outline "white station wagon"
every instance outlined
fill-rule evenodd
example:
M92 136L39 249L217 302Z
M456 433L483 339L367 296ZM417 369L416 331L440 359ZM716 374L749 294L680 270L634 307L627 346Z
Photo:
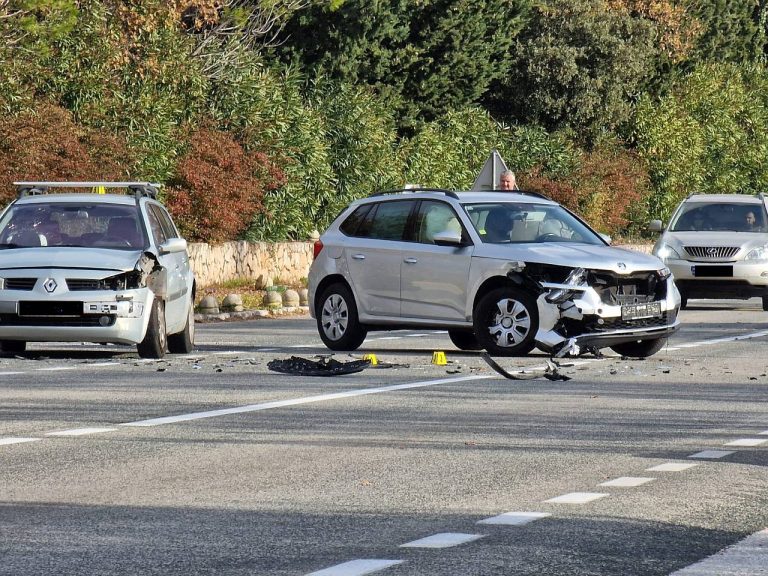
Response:
M195 282L189 259L186 240L181 238L165 207L156 200L158 185L140 182L17 182L18 197L0 214L0 350L13 353L24 352L27 342L86 342L136 344L140 357L161 358L166 352L187 353L194 348L194 304ZM90 193L94 189L103 191L124 188L129 194ZM61 189L88 189L89 193L52 193Z

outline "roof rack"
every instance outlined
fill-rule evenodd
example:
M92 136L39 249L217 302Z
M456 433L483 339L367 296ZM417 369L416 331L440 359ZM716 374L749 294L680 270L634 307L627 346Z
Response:
M408 188L391 189L372 193L369 197L403 193L414 193L425 192L442 193L455 199L459 198L455 191L446 189L436 188L412 187L406 187Z
M145 197L156 199L160 188L162 184L157 183L143 182L110 182L104 181L82 182L43 182L31 181L29 182L14 182L19 198L30 195L36 195L47 194L50 188L88 188L99 190L99 193L108 188L127 188L136 198Z

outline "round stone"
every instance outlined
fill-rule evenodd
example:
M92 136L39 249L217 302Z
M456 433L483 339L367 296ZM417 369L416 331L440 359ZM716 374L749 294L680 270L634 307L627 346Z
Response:
M292 289L289 289L284 292L283 297L283 305L290 307L298 307L300 304L300 297L298 292Z
M214 296L208 295L203 298L200 303L198 307L199 312L205 314L219 314L219 309L218 302Z
M242 297L238 294L229 294L222 300L222 309L226 311L235 312L243 311L243 304Z

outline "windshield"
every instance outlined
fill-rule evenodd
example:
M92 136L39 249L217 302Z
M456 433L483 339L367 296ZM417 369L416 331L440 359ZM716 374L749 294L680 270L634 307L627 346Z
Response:
M761 204L753 203L705 202L685 202L677 216L669 226L670 231L717 231L766 232L766 208Z
M51 247L93 247L132 250L143 248L146 243L138 219L138 212L135 206L99 204L81 204L64 203L60 204L39 204L15 205L9 208L0 221L0 248Z
M573 242L600 245L606 245L601 238L576 217L559 205L527 203L523 204L496 202L498 203L467 204L463 206L484 243L532 243L555 242Z

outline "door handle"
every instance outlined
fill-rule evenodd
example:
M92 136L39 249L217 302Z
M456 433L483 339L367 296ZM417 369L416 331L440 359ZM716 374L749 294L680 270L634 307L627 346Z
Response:
M414 264L418 262L418 259L414 257L408 257L404 259L404 262L408 264Z
M365 255L363 254L353 254L352 257L352 259L359 260L363 260L365 259Z

